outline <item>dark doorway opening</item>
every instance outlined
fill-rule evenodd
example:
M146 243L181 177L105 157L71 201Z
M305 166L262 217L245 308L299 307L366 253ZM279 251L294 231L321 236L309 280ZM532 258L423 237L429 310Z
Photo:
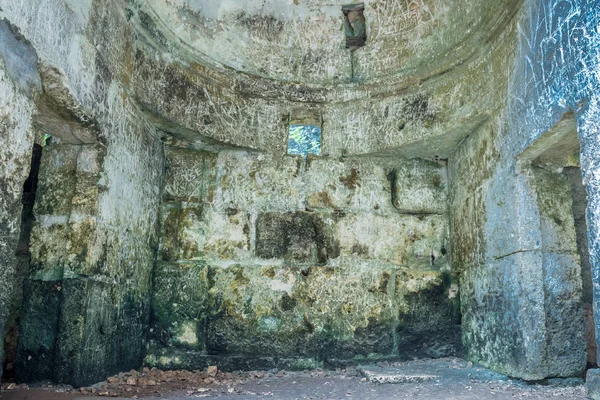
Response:
M3 361L3 380L11 381L15 379L15 371L18 333L22 302L23 298L23 281L28 277L30 270L30 253L29 249L31 232L35 220L33 210L35 202L42 151L42 146L34 144L32 152L30 173L23 186L21 223L20 228L20 235L16 250L16 265L12 300L10 308L9 318L7 322L4 340L5 357Z

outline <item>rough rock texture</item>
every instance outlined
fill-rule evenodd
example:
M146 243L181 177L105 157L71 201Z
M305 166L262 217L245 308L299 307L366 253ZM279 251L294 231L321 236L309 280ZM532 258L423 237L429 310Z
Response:
M29 276L30 270L30 254L29 249L31 230L34 222L33 209L35 198L42 150L42 146L37 143L33 145L31 161L31 168L28 176L23 186L22 202L23 208L21 215L20 233L16 251L17 260L16 265L9 318L6 325L6 331L4 339L4 348L5 352L4 365L4 369L10 376L14 376L16 359L18 331L22 304L23 300L23 281Z
M30 68L38 74L43 91L34 104L15 104L9 111L9 122L16 117L21 126L13 124L7 126L9 157L2 165L15 169L1 174L15 179L11 204L18 204L31 156L32 136L26 134L27 124L31 124L54 137L53 143L44 149L34 214L36 219L31 238L32 271L26 286L19 341L17 374L19 380L35 380L48 377L56 381L79 385L103 379L107 374L138 366L141 362L150 312L150 287L157 243L156 234L162 176L162 143L145 116L129 99L122 79L124 70L114 59L121 59L126 18L111 4L91 8L92 2L33 2L26 6L17 0L2 3L0 17L8 19L35 48L39 61ZM55 300L44 304L46 312L40 318L40 298L50 292ZM103 32L105 36L94 35L93 40L105 53L98 53L86 32ZM20 99L9 93L9 85L2 97L10 105ZM12 205L13 209L1 213L16 218L20 216L20 208ZM14 220L11 230L18 236L18 219ZM6 265L14 261L6 255ZM37 116L30 117L35 105Z
M152 365L195 368L218 361L224 368L305 367L354 363L360 360L453 354L458 349L459 295L463 338L470 359L504 373L527 379L580 375L586 363L582 299L589 302L592 287L597 322L600 318L600 166L598 145L600 129L599 0L474 0L364 1L368 43L354 51L345 50L340 1L315 0L210 2L203 0L2 0L0 12L0 333L3 337L12 288L23 283L15 278L23 186L28 174L33 144L45 133L54 137L42 153L29 251L31 258L24 290L17 361L20 380L44 378L80 385L141 364L146 348L146 334L153 338L145 361ZM322 130L322 157L286 157L287 126L301 114L318 115ZM580 166L588 195L587 220L592 284L583 270L581 237L569 182L558 168ZM579 136L581 158L571 164L575 140L560 142L569 123Z
M475 0L453 4L441 1L366 1L365 10L370 40L366 46L351 54L345 47L341 22L343 1L325 3L315 0L293 3L247 1L223 5L195 1L176 3L161 0L154 3L130 1L128 13L139 35L134 61L136 97L162 128L201 147L234 145L280 154L285 151L287 124L292 111L300 106L319 109L326 127L323 152L334 156L376 153L418 157L447 156L458 143L488 118L490 111L497 107L496 100L487 89L492 70L485 57L504 41L503 31L519 11L519 1L486 2ZM410 55L418 52L422 55L414 59ZM438 62L432 62L435 53Z
M165 184L159 264L154 277L154 334L157 343L146 359L147 364L165 367L200 368L214 356L228 356L231 361L219 361L221 368L238 365L263 356L295 360L285 367L300 369L327 362L335 365L365 358L406 357L417 355L441 356L456 353L460 346L457 339L459 319L456 288L452 286L447 243L446 167L441 163L419 160L363 159L309 159L305 165L300 157L277 157L237 151L223 151L217 154L172 148L167 152L167 171ZM176 349L197 351L201 354L184 353ZM273 358L271 366L285 364Z
M581 168L577 167L566 167L563 171L565 177L569 182L571 190L571 196L573 203L573 215L576 232L577 246L579 256L580 256L582 280L582 300L585 306L591 306L593 302L593 284L591 276L591 268L589 256L589 249L587 237L587 231L586 209L588 201L587 193L582 182Z
M39 89L39 75L35 72L36 55L30 45L19 33L17 28L0 18L0 284L1 288L0 293L0 358L4 358L3 346L5 327L12 301L11 300L14 285L13 280L17 264L16 253L20 230L23 185L29 173L34 136L31 118L34 108L32 98Z
M255 0L224 4L190 0L179 1L176 8L168 0L162 0L151 3L133 2L136 16L148 36L152 36L159 44L175 46L168 40L175 36L185 43L191 56L212 66L226 66L249 74L279 80L322 84L393 79L415 69L424 75L451 65L458 59L469 56L478 44L494 35L495 31L481 29L494 19L494 27L501 27L510 16L511 8L518 4L513 1L500 1L493 4L475 0L451 3L433 0L421 0L410 3L395 0L383 2L368 0L364 2L366 22L369 30L367 45L351 55L347 49L342 24L342 6L350 3L342 1L325 2L313 0L283 3L272 0L265 2ZM456 46L460 41L467 41L463 46ZM448 50L458 47L454 54ZM248 41L240 41L239 37L245 37ZM215 24L222 27L218 30L214 29ZM427 63L434 58L436 63Z
M568 119L569 110L576 110L582 149L582 168L589 195L588 220L593 223L595 210L593 185L589 185L595 166L583 158L592 150L586 138L591 137L581 126L597 127L590 91L598 85L597 36L597 5L586 2L557 2L551 1L526 1L519 23L518 48L510 68L498 67L495 74L499 76L507 72L506 81L509 85L499 87L494 94L507 108L499 110L490 123L462 143L450 163L452 226L451 236L454 267L461 272L461 307L463 311L463 340L471 359L501 372L527 379L539 379L550 376L580 375L585 366L585 349L581 300L581 270L573 222L570 189L564 178L552 172L532 171L528 165L533 161L528 155L551 150L552 141L558 136L551 128L564 119L575 127L574 119ZM590 250L592 272L597 270L594 253ZM573 43L572 32L581 32L581 39ZM568 146L555 153L567 158ZM593 244L598 239L591 235L590 240ZM561 51L560 58L550 55Z
M589 369L586 375L586 381L587 397L590 399L596 400L600 399L600 369Z
M361 377L355 368L339 369L335 371L320 370L294 372L278 370L264 371L247 371L231 373L204 370L200 371L164 371L146 368L141 371L129 371L110 377L106 381L86 388L67 390L63 387L24 388L13 383L3 385L3 396L10 400L25 400L33 397L40 400L93 400L101 396L122 399L135 397L151 400L185 400L193 398L232 400L247 399L266 399L295 400L299 398L367 400L375 399L388 400L412 400L416 399L439 400L513 400L520 397L535 400L559 399L566 400L586 400L586 391L581 378L552 379L534 384L511 379L483 368L455 358L431 360L416 360L405 363L383 363L368 368L374 378L383 378L387 380L405 380L400 384L374 384ZM411 375L434 376L435 379L419 382L406 382Z
M156 248L155 227L157 222L159 193L162 174L147 157L160 161L162 150L156 139L146 133L150 127L132 125L135 135L116 139L114 145L108 144L50 144L44 148L34 214L36 219L31 238L31 275L22 316L18 358L17 378L23 382L43 377L36 372L41 369L51 372L50 380L81 385L102 379L106 374L140 366L149 315L151 278ZM29 302L28 296L36 298L38 290L55 290L58 300L47 314L56 316L56 323L46 324L39 316L38 304ZM125 173L123 162L130 162L139 156L138 168ZM39 334L46 337L41 342L37 340ZM52 336L56 343L47 345Z

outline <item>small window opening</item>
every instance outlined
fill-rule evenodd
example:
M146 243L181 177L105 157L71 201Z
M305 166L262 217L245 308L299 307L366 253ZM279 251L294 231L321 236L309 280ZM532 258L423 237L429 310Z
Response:
M295 124L289 126L288 141L288 148L287 153L293 155L300 155L305 158L309 154L321 155L321 127L315 125Z
M33 211L38 183L38 179L42 153L42 147L34 143L32 151L31 166L29 175L23 185L22 200L22 208L20 230L20 235L15 252L16 258L16 270L13 279L14 285L11 299L9 316L6 325L4 340L3 378L4 381L13 381L16 377L17 345L19 327L23 298L23 282L31 274L30 265L30 239L35 219Z

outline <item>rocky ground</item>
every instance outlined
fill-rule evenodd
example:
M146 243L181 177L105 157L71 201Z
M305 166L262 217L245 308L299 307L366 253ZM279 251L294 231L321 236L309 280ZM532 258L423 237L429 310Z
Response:
M46 385L31 387L7 383L3 384L2 400L81 400L101 397L124 398L143 398L147 400L178 400L198 398L218 398L222 400L263 398L288 400L297 399L436 399L444 400L465 399L480 400L525 398L536 400L547 399L582 400L586 398L582 381L577 379L546 382L542 385L532 385L510 379L458 359L441 359L397 364L383 364L362 368L331 371L315 371L291 372L274 370L237 373L224 373L213 367L200 371L163 371L156 369L146 369L119 374L91 387L76 389Z

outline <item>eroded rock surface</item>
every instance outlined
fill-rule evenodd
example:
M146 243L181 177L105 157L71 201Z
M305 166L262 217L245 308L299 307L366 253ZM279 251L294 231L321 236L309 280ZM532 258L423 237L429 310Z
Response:
M599 294L600 167L598 145L600 130L599 0L474 0L364 1L346 22L341 1L310 0L213 2L202 0L5 0L0 5L0 338L6 338L7 360L19 383L45 379L82 387L137 367L198 370L217 364L221 371L268 369L298 370L460 355L501 373L529 380L581 376L597 349ZM318 155L289 155L286 148L290 125L307 123L321 130ZM349 25L355 23L360 42L347 42Z

